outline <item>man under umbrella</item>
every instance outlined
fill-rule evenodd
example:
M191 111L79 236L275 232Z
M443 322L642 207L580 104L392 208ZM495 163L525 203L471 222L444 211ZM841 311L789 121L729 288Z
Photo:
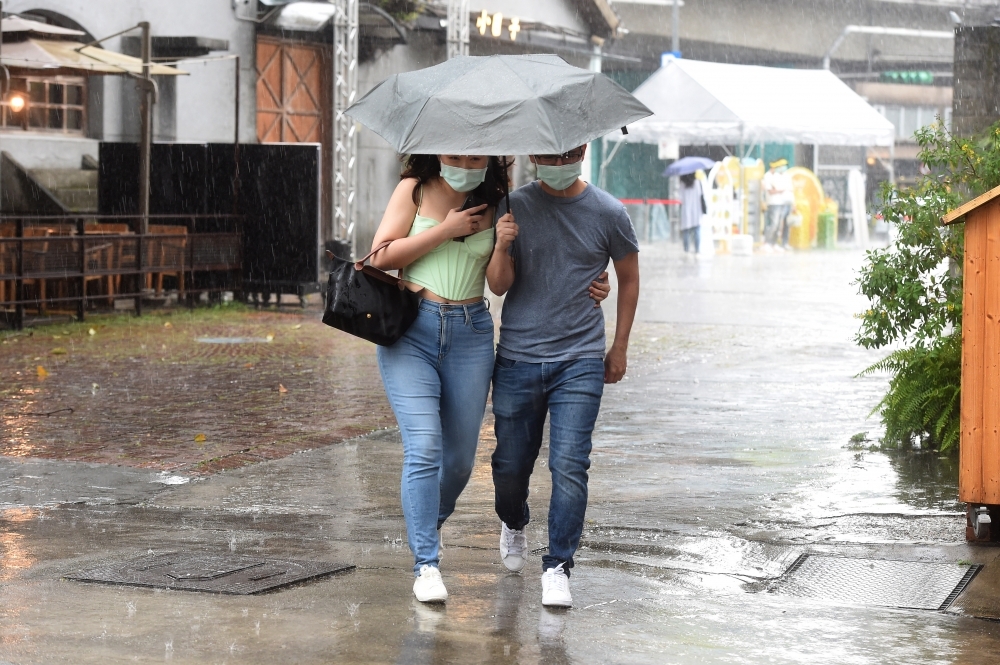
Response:
M531 154L541 181L515 191L499 209L496 247L487 249L487 278L494 293L507 294L502 319L498 356L493 368L493 396L498 446L493 458L497 510L504 523L500 551L505 566L520 571L528 554L523 528L528 523L527 490L533 464L539 451L546 413L551 416L550 467L553 473L553 496L549 515L550 551L543 559L543 604L570 606L568 575L581 534L587 499L587 475L592 433L605 383L619 382L626 370L628 340L638 296L638 250L635 234L622 203L579 179L585 144L653 113L605 75L573 67L555 55L460 56L429 68L390 76L347 110L347 114L384 137L398 153L449 156ZM603 313L589 298L609 260L614 260L620 286L617 335L607 357Z
M493 378L493 406L497 446L492 458L496 510L501 521L500 555L508 570L521 571L530 552L524 530L529 521L529 480L541 446L546 414L550 418L549 467L553 478L548 520L548 551L542 558L543 606L571 607L569 576L582 532L588 496L588 473L593 432L605 384L619 382L626 372L628 343L639 294L638 245L634 229L623 205L616 198L579 178L586 145L562 154L532 155L539 180L510 193L509 213L501 202L496 245L486 274L492 292L505 296ZM619 286L615 338L607 353L603 311L580 297L580 285L588 285L604 271L610 259L614 264Z

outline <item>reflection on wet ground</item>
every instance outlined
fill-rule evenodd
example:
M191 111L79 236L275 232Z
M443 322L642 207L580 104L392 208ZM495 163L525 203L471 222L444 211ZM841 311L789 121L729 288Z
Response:
M40 327L20 333L0 332L0 455L96 462L199 474L243 466L343 440L394 423L379 382L372 346L346 335L334 336L313 312L259 312L232 306L191 312L166 309L138 319L127 316L97 317L82 323Z
M590 510L572 582L575 608L561 613L541 608L538 553L520 576L507 573L499 563L489 464L493 431L487 419L473 479L444 530L442 572L451 596L443 609L412 602L409 553L398 501L399 440L392 430L171 486L110 467L50 468L63 462L0 461L0 468L20 494L0 488L0 504L48 507L0 517L5 559L0 591L0 659L18 664L55 662L426 663L992 663L1000 646L1000 625L946 613L837 605L768 592L771 583L802 553L936 562L989 561L996 553L964 544L964 519L954 498L954 464L922 453L883 453L850 449L850 436L878 428L868 414L884 387L885 377L854 377L878 356L851 343L861 302L851 283L860 252L822 252L688 262L672 247L655 247L643 252L643 293L627 381L608 390L595 438ZM186 548L356 563L354 573L257 597L235 598L60 582L59 576L109 558ZM49 474L88 500L55 504L26 477ZM550 486L542 452L531 489L532 514L544 515ZM544 519L527 527L532 550L546 541ZM17 569L8 552L29 564Z

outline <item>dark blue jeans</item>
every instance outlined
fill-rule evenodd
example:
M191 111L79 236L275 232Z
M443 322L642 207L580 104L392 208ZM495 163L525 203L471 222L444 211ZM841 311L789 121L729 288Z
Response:
M549 550L543 557L543 571L563 563L566 571L573 566L573 557L581 538L588 496L587 483L593 432L603 393L604 363L595 358L545 363L514 361L497 355L493 378L493 406L497 444L492 460L496 513L509 528L522 529L530 520L528 501L530 477L540 449L546 414L550 417L549 467L552 478L552 490L548 516Z

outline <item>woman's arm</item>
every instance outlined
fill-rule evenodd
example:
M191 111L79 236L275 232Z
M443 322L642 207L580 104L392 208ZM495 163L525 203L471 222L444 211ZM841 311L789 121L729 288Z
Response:
M382 220L373 240L372 248L387 240L393 240L392 244L374 255L371 262L376 267L383 270L403 268L449 239L477 232L482 219L483 206L464 211L451 210L443 222L416 235L408 237L417 208L412 198L417 179L409 178L400 182L391 197Z

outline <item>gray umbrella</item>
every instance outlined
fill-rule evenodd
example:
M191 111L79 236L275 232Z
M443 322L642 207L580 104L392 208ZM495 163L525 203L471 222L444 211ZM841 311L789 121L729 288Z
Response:
M561 154L652 114L640 101L604 75L575 67L553 54L526 55L460 56L429 68L390 76L347 110L347 114L385 138L399 154Z

